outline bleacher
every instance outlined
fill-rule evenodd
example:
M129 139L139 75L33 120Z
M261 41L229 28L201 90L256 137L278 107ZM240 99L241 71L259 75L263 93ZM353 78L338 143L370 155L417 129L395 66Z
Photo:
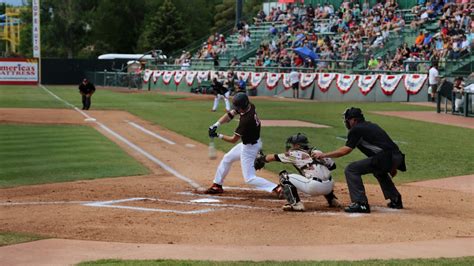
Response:
M405 21L405 27L397 31L391 31L382 48L376 47L365 51L359 54L352 60L347 61L341 60L333 60L328 65L330 70L342 70L349 73L361 73L368 70L367 63L369 54L373 55L377 57L388 58L394 54L398 48L404 43L411 45L413 44L420 29L411 29L409 24L416 17L408 7L409 2L398 3L406 8L396 10L396 14L400 15ZM218 69L227 68L232 58L235 57L241 62L240 69L254 71L259 69L255 67L257 49L263 43L271 42L272 38L269 33L270 28L274 23L279 30L285 26L280 22L262 22L257 25L250 25L249 28L251 39L250 45L243 47L238 43L239 33L227 30L226 44L227 48L225 52L219 54L219 65ZM470 73L473 69L473 58L472 54L456 60L443 60L440 64L442 75L455 75L461 73ZM213 59L199 59L193 58L191 61L191 69L200 70L206 70L215 69ZM434 19L421 25L421 29L433 33L439 32L438 22ZM342 33L337 33L325 31L317 32L318 36L330 36L331 39L337 40L341 38ZM326 19L318 19L313 21L316 26L324 25L330 20ZM190 49L195 51L203 45L201 40L195 47ZM278 66L274 65L267 69L275 71L279 71ZM428 65L427 61L420 60L416 63ZM178 66L169 66L166 68L175 69L180 68ZM425 71L425 68L419 68L418 71ZM368 41L365 36L364 41Z

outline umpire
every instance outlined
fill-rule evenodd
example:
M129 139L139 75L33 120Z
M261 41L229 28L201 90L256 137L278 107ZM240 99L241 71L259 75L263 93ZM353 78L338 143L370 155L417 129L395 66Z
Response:
M369 158L350 163L345 169L345 175L352 203L344 209L346 212L355 213L371 213L361 175L372 173L379 182L385 198L390 200L387 206L394 209L403 209L402 198L391 179L396 175L397 170L406 171L404 155L384 130L376 124L366 121L362 113L361 109L352 107L348 109L344 113L344 122L347 129L349 130L345 146L341 147L333 152L315 154L315 158L336 158L344 156L348 154L356 147Z
M83 105L82 110L89 110L91 103L91 98L96 89L94 85L85 78L84 78L82 82L79 86L79 91L82 96L82 103Z

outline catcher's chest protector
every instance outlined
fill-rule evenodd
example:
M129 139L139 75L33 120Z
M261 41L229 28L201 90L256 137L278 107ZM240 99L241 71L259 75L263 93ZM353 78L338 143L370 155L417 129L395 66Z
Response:
M325 165L315 162L308 152L303 150L290 150L282 156L278 156L282 162L290 163L294 165L302 175L309 179L316 178L323 180L323 181L328 180L331 175L330 171Z

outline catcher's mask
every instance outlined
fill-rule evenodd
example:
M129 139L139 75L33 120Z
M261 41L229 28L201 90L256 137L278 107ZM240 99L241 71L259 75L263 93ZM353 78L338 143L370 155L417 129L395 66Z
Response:
M343 116L345 126L347 129L351 129L351 127L349 121L350 119L354 118L358 121L365 121L365 119L361 109L360 108L353 107L346 109L345 112L344 111Z
M306 150L309 149L309 143L308 139L305 135L301 133L297 133L296 135L293 135L288 138L286 142L286 148L287 152L291 147L292 149L292 145L298 144L301 148Z
M236 111L241 112L247 110L248 107L250 103L247 94L243 92L238 92L240 93L235 94L232 100L233 107Z

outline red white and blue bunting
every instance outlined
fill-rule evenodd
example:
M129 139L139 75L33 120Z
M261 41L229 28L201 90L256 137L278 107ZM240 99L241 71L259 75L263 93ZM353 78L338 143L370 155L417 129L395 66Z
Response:
M359 75L358 80L358 86L360 90L360 91L363 95L367 95L372 89L376 83L377 79L378 81L379 75L377 74L375 75Z
M300 87L303 91L304 90L311 86L316 78L317 77L317 73L302 73L300 77Z
M173 71L165 71L162 76L162 80L165 85L168 85L170 82L175 72Z
M327 92L332 82L336 75L335 73L320 73L318 76L318 86L319 86L321 91L323 92Z
M336 85L339 91L343 94L347 93L350 89L357 78L357 75L341 74L337 74L336 83Z
M198 83L201 83L203 81L208 81L209 79L209 71L200 71L197 73L197 77Z
M179 85L180 84L183 77L185 76L186 72L184 71L177 71L175 72L174 81L176 85Z
M406 74L405 76L404 83L407 93L412 95L416 94L420 91L427 79L427 75L425 74Z
M380 82L381 88L384 94L388 96L392 95L396 89L400 82L403 76L404 75L381 75Z
M267 73L266 78L266 86L268 90L272 90L277 86L280 79L283 74L277 73Z
M331 85L334 79L336 79L336 88L343 94L347 93L351 88L356 80L360 91L364 95L368 95L372 90L379 79L380 81L380 86L383 93L388 96L392 95L395 91L403 78L404 82L403 84L407 93L413 95L419 93L425 84L428 78L427 74L421 74L373 75L359 75L328 73L299 73L300 77L300 88L303 90L311 86L317 78L317 84L322 92L327 92ZM200 84L203 81L208 81L210 77L227 78L228 71L185 71L181 70L171 71L164 71L147 69L143 71L143 80L145 84L151 80L156 83L160 76L164 84L168 85L173 77L176 85L179 85L184 78L188 86L192 86L196 78ZM271 91L278 86L280 79L285 90L292 88L290 77L290 73L250 72L238 71L236 76L246 81L249 79L250 87L257 88L265 77L266 83L266 88Z
M186 83L188 86L192 86L192 85L197 74L197 72L195 71L189 71L185 74L187 75L185 77Z
M156 85L156 83L158 79L162 74L162 71L156 70L153 72L153 81Z
M254 88L258 87L258 86L261 82L265 76L266 73L264 72L252 72L251 74L250 85Z
M145 84L148 83L148 82L150 79L153 73L153 70L147 69L144 72L143 76L143 80Z
M239 72L236 72L239 79L241 78L243 81L247 81L249 79L251 72L237 71Z
M287 90L291 88L292 86L290 79L290 73L286 73L284 74L283 75L283 85L285 90Z

